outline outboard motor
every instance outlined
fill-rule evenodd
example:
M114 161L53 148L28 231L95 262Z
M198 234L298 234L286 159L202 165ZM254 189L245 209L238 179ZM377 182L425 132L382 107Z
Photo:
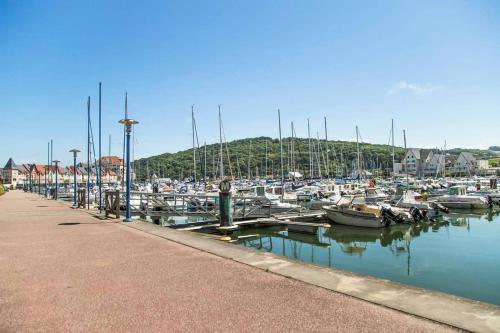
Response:
M414 222L417 222L422 220L425 219L426 215L427 215L427 211L423 211L419 209L416 207L411 207L409 211L409 212L413 218Z
M489 195L485 198L487 199L487 203L490 209L491 208L493 207L493 200L491 196Z
M392 223L390 222L397 223L403 223L403 221L402 217L401 217L396 214L389 208L382 206L380 209L382 217L386 227L390 225Z

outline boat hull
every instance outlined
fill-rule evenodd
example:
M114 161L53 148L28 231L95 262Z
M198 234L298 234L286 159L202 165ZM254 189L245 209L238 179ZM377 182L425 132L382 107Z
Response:
M342 210L327 208L323 208L326 210L328 219L335 223L344 225L361 227L372 228L381 228L386 227L386 224L381 217L371 216L365 216L356 214L352 214L345 212L340 211Z
M442 201L438 202L445 207L451 209L483 209L488 208L488 205L483 203L465 202L440 202Z

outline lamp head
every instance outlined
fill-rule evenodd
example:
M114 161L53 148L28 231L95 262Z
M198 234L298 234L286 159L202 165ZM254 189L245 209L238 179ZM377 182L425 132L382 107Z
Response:
M137 121L132 119L126 118L124 119L122 119L118 122L121 124L123 124L129 126L134 125L140 123Z

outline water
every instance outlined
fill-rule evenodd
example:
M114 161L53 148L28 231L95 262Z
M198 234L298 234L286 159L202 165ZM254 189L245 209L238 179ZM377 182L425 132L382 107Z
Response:
M289 232L283 227L246 229L235 232L232 237L254 235L247 238L241 238L237 243L244 246L308 262L386 279L406 284L440 291L486 302L500 305L500 218L498 213L470 212L466 213L453 213L434 223L427 222L414 225L398 225L390 228L376 229L358 228L332 224L331 228L320 228L316 235L311 235Z

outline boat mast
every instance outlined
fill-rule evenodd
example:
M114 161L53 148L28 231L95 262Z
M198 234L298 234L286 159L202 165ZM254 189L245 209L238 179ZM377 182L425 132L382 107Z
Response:
M446 156L447 146L447 142L445 139L444 146L444 165L445 163L443 170L443 178L446 177Z
M88 171L87 178L87 209L90 209L90 177L91 173L90 160L90 153L91 155L90 148L90 117L90 96L88 96L87 105L87 133L88 137L87 140L87 173ZM56 166L56 173L58 172L57 167L57 163Z
M240 166L239 161L238 154L236 154L237 171L238 180L241 180L242 179L241 174Z
M53 166L53 162L51 161L55 160L53 158L53 139L51 139L50 142L50 170L50 185L54 184L53 183L53 179L52 181L53 175L53 171L52 173Z
M356 134L357 152L357 164L358 178L360 181L361 175L360 156L359 141L359 130L357 125L356 128Z
M291 125L291 163L290 161L291 167L291 172L295 172L294 159L294 125L292 120Z
M343 156L343 147L341 144L340 148L340 152L341 168L341 175L343 178L344 174L344 169L345 171Z
M318 175L320 179L322 178L321 167L321 160L322 154L321 149L319 136L319 132L317 132L317 142L318 146L317 150L316 155L318 166Z
M409 178L407 164L407 158L405 158L405 166L407 182L407 192L409 189ZM407 149L406 142L406 137L405 130L403 130L404 139L404 143L405 153Z
M137 176L135 156L135 127L136 126L132 127L132 148L131 146L132 152L131 158L132 162L132 172ZM101 175L100 178L101 180ZM132 179L133 181L133 178Z
M248 180L252 179L251 178L251 163L250 165L251 157L251 140L249 140L249 146L248 157L247 170Z
M194 110L194 105L191 106L192 120L192 138L193 158L193 175L194 185L196 188L196 158L195 139L195 129Z
M391 122L391 128L392 146L392 164L393 174L393 178L394 180L395 172L395 153L394 136L394 119L392 119Z
M279 131L280 150L281 172L282 192L282 198L283 200L285 188L284 179L284 175L283 156L283 146L282 142L281 123L280 111L278 108Z
M268 171L268 143L266 138L265 145L265 177L267 177Z
M45 168L44 167L45 174L44 172L45 180L45 196L48 197L48 187L47 187L49 179L48 178L50 170L49 168L48 170L50 163L50 142L48 142L47 147L47 164ZM73 171L76 172L76 169Z
M204 181L206 187L207 173L206 163L207 161L207 149L206 142L204 142L204 171L203 169L204 173Z
M102 165L101 158L102 160L101 150L102 146L101 145L101 134L102 130L101 121L102 123L101 103L102 99L101 98L101 92L102 84L103 83L99 82L99 132L98 136L99 140L99 166L98 171L99 187L99 211L102 212L102 170L101 163Z
M287 155L287 166L288 174L290 174L291 168L291 139L287 144L287 150L288 148Z
M215 146L214 144L213 149L211 149L212 155L212 176L214 180L216 179L216 175L217 171L216 172L215 155Z
M222 133L221 109L221 105L218 105L219 123L220 144L220 176L222 181L224 177L223 156L223 152Z
M329 155L329 150L328 137L327 122L327 118L325 115L324 120L325 139L326 147L326 172L328 180L330 178L330 174Z
M313 166L312 149L311 144L310 127L310 123L309 118L307 118L308 136L309 154L309 158L310 170L309 175L311 180L313 177Z

